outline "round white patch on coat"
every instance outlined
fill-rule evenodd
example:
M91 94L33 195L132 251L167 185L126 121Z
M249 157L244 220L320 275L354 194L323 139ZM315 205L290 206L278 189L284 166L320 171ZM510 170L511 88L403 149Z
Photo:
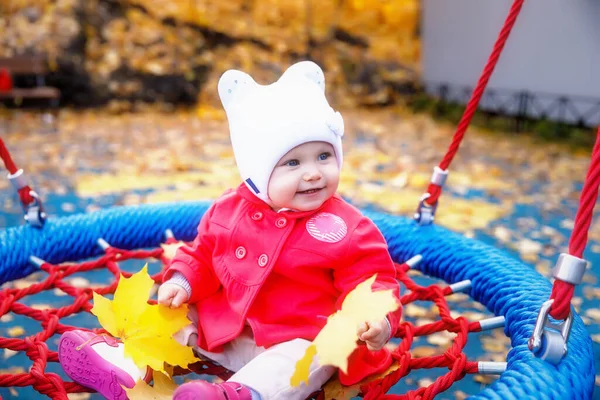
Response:
M314 238L320 241L328 243L336 243L342 240L347 235L347 227L344 221L341 217L330 213L319 213L308 220L306 226L308 233Z

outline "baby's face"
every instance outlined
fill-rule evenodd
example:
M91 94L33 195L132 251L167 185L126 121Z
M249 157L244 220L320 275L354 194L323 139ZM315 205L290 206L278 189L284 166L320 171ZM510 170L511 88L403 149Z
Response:
M335 194L339 183L340 172L334 150L331 144L324 142L309 142L295 147L280 159L273 171L269 181L268 194L274 209L288 208L300 211L310 211L318 208L327 200Z

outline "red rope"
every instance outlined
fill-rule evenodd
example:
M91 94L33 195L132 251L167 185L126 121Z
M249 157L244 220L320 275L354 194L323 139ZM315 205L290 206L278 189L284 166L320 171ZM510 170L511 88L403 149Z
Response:
M478 106L484 91L500 57L501 53L521 10L524 0L515 0L494 46L493 50L488 60L463 114L455 132L452 141L446 154L438 167L445 172L447 170L457 152L461 142ZM433 206L436 204L442 192L442 188L438 185L430 183L427 190L430 195L425 201L428 205Z
M26 316L38 321L43 329L39 333L22 338L0 337L0 347L24 353L32 360L32 366L28 373L0 374L0 387L31 387L40 393L54 399L67 399L67 393L91 392L89 389L72 382L63 382L60 376L47 372L48 363L58 363L58 353L48 348L46 342L51 338L78 327L62 324L61 319L82 312L90 313L94 291L103 295L114 293L121 275L128 277L131 273L121 271L118 262L134 259L143 260L149 258L160 260L164 267L170 264L162 248L131 251L109 248L102 257L77 264L61 265L43 264L40 269L48 274L45 280L21 289L9 288L0 291L0 317L9 313ZM409 267L405 264L397 266L398 280L408 289L401 299L403 305L416 301L431 301L436 305L441 318L432 323L416 327L411 322L403 322L395 334L401 341L398 348L392 352L393 361L400 367L384 377L362 385L361 390L365 399L429 399L446 390L456 381L468 374L477 373L479 364L467 360L463 352L469 333L481 331L479 322L469 322L463 317L453 319L445 297L451 294L449 287L442 288L435 285L424 287L416 284L407 274ZM389 389L413 369L447 368L449 372L438 378L432 385L401 395L386 395ZM410 352L414 338L442 331L456 332L454 343L441 355L413 358ZM57 289L74 298L61 308L38 310L21 302L25 297ZM106 286L81 288L71 285L68 279L75 274L105 268L113 275L114 280ZM232 373L209 362L199 362L189 368L199 374L216 375L226 380ZM161 279L161 272L151 276L158 283ZM190 373L189 369L177 369L176 374ZM320 392L311 396L322 400L325 396ZM108 333L98 327L95 332Z
M478 373L478 362L468 362L463 351L467 341L468 333L481 331L479 322L468 322L463 316L456 319L451 317L450 310L445 297L452 293L448 287L442 288L435 285L424 287L416 284L407 274L409 267L405 264L397 266L398 280L412 292L402 296L401 303L405 305L417 300L433 301L436 305L442 320L416 327L411 322L402 322L395 336L403 339L392 355L399 368L382 378L362 385L361 390L365 400L384 399L406 400L419 399L432 399L438 394L448 389L456 381L460 380L467 374ZM426 335L442 331L456 332L457 334L451 347L443 355L416 358L412 358L410 351L415 337ZM424 369L438 368L449 368L449 372L436 380L433 384L401 395L386 394L400 379L409 374L412 369Z
M10 153L5 145L4 141L0 137L0 155L9 174L13 175L17 173L18 169L11 156ZM18 193L20 200L24 207L25 207L34 202L35 200L30 193L32 189L27 185L25 187L18 189Z
M6 168L9 172L11 174L12 174L16 173L18 169L14 163L7 148L6 147L1 137L0 140L0 156L2 159Z
M600 183L600 128L599 126L590 164L581 194L579 207L576 215L574 227L569 243L569 254L579 258L583 258L583 253L587 243L588 235L588 231L592 221L593 211L598 195L598 190ZM555 300L550 309L550 314L553 318L563 320L567 318L570 310L571 301L574 293L574 285L557 279L554 283L551 298Z

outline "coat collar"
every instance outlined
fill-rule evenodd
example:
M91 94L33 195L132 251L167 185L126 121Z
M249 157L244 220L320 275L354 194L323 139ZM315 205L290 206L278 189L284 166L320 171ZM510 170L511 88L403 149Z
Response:
M262 200L255 196L248 188L245 183L241 183L236 190L236 193L244 199L252 204L266 214L270 214L275 216L282 215L290 219L297 219L310 216L320 211L330 203L337 194L323 203L318 209L306 211L281 210L278 212L272 210L270 206Z

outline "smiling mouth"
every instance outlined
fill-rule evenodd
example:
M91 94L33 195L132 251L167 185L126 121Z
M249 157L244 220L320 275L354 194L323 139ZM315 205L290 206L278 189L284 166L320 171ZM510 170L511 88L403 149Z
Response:
M296 193L301 194L312 194L320 191L324 188L317 188L315 189L311 189L303 191L299 191Z

